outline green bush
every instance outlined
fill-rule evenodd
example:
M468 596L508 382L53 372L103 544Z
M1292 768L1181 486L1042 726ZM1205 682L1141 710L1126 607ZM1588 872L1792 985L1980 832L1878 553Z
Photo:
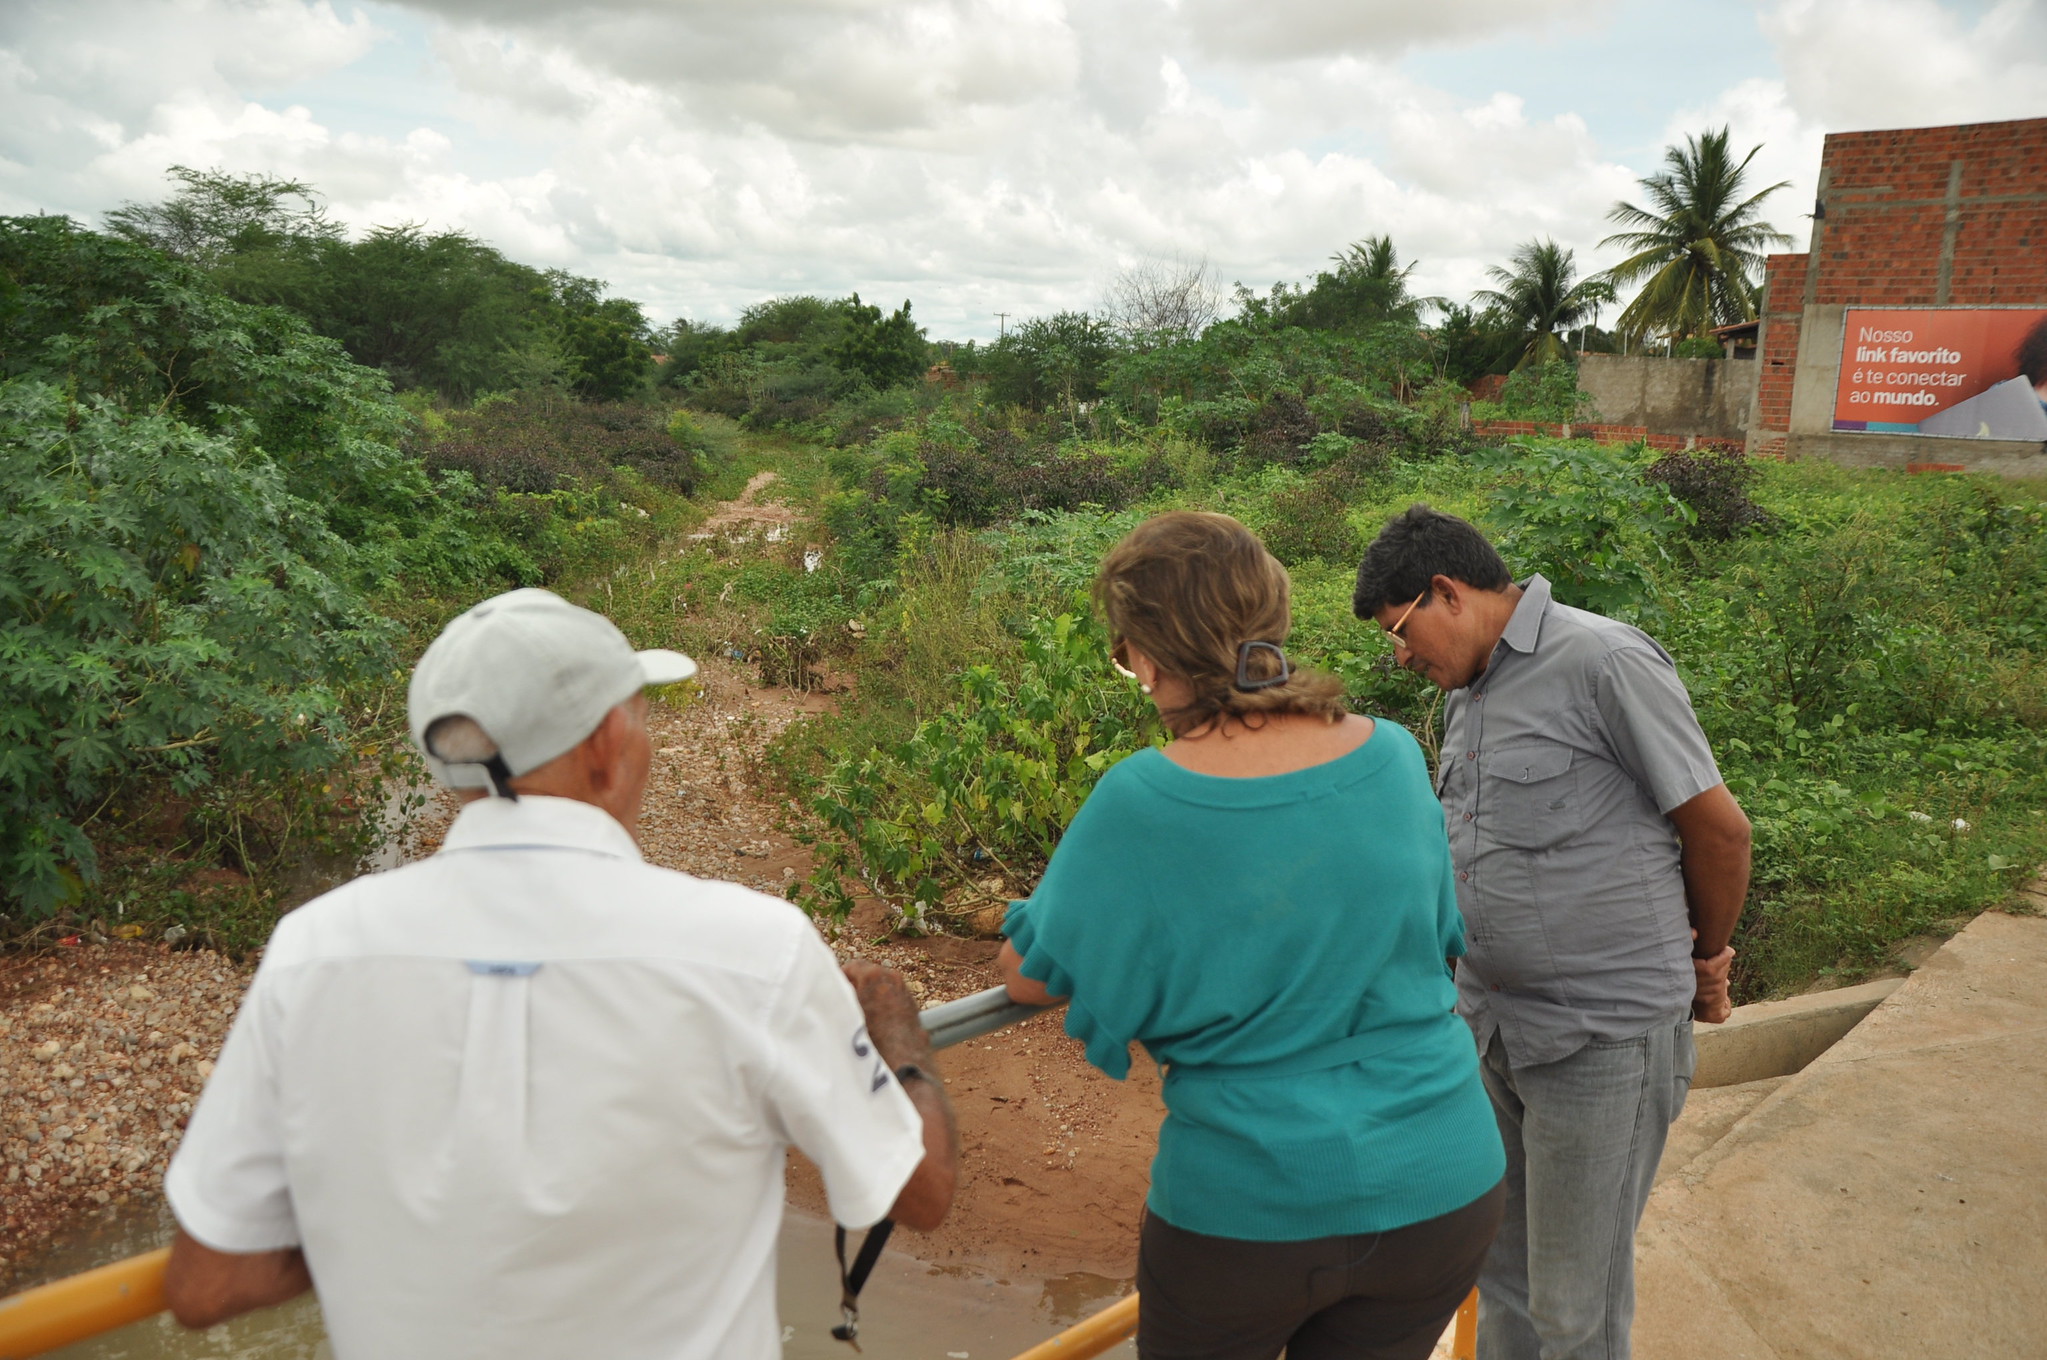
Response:
M1658 588L1653 564L1667 560L1666 536L1689 525L1692 512L1661 487L1644 482L1636 453L1604 446L1516 440L1478 461L1499 479L1489 490L1484 520L1496 531L1498 547L1517 572L1537 570L1550 579L1558 600L1630 620L1658 613Z
M1354 566L1362 555L1363 543L1349 520L1346 503L1329 485L1316 479L1277 493L1270 499L1271 517L1260 533L1269 551L1288 567L1315 560Z
M1597 413L1590 398L1578 386L1576 365L1565 360L1516 369L1509 375L1497 403L1473 402L1471 414L1475 420L1498 419L1544 423L1573 423L1597 420Z
M1692 510L1694 535L1726 541L1741 532L1767 523L1768 517L1749 494L1759 472L1743 452L1678 450L1667 453L1646 468L1644 475L1649 481L1659 483Z
M11 380L0 389L0 644L0 876L9 898L32 917L46 916L77 896L99 866L87 829L97 808L135 781L158 779L176 793L242 777L284 779L336 768L350 753L336 695L346 685L376 678L391 667L393 631L335 577L347 574L349 550L325 528L317 508L293 496L276 466L164 414L126 415L105 398L78 405L48 384Z
M841 759L814 785L808 803L830 835L820 841L819 867L800 897L807 910L843 921L861 884L879 895L910 925L934 925L1028 892L1068 823L1104 769L1147 744L1157 729L1150 705L1109 665L1106 634L1084 611L1037 622L1024 631L1020 672L1012 681L985 664L966 668L956 703L920 724L908 741Z

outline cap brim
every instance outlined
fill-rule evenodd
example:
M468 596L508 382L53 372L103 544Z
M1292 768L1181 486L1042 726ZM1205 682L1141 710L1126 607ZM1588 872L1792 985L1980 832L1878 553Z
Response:
M682 653L665 649L648 649L636 653L641 666L644 684L651 686L674 684L693 677L698 671L697 663Z

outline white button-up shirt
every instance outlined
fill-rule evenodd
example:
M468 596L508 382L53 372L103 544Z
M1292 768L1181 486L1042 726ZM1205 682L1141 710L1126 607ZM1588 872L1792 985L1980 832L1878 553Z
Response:
M352 882L284 917L273 936L165 1184L178 1222L204 1245L238 1253L303 1245L338 1360L776 1357L781 1349L773 1289L786 1146L794 1144L820 1166L836 1218L859 1227L883 1217L923 1156L921 1117L868 1042L855 994L807 918L779 899L645 865L628 833L599 808L558 798L473 802L429 860Z

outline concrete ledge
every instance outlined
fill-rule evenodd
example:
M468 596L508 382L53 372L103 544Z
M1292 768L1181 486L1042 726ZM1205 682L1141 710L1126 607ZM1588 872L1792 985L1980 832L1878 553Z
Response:
M1737 1007L1729 1021L1719 1026L1698 1025L1693 1029L1698 1058L1693 1087L1700 1089L1736 1085L1799 1072L1840 1039L1905 981L1894 977L1844 989Z

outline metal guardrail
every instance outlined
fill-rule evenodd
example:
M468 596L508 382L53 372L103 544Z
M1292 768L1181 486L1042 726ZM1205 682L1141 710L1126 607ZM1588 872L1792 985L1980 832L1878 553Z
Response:
M24 1360L147 1318L165 1308L164 1277L170 1249L162 1248L0 1299L0 1360ZM919 1019L938 1049L997 1031L1047 1008L1012 1002L1001 986L922 1010Z
M923 1009L920 1014L920 1023L930 1033L934 1047L943 1048L1002 1029L1051 1008L1029 1005L1010 1000L1004 988L997 986L954 1001Z

